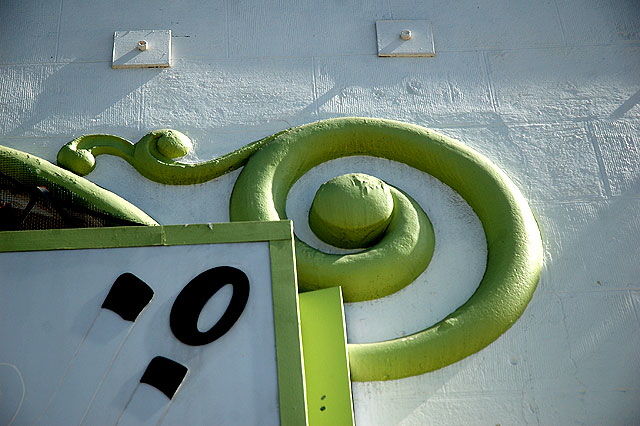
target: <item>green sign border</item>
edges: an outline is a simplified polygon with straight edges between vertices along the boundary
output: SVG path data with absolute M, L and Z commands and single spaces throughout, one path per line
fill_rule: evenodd
M 255 222 L 185 225 L 125 227 L 22 231 L 0 232 L 0 252 L 38 251 L 47 250 L 188 245 L 250 242 L 269 242 L 273 298 L 280 413 L 280 424 L 294 426 L 308 424 L 298 294 L 294 252 L 292 221 L 285 220 L 274 222 Z

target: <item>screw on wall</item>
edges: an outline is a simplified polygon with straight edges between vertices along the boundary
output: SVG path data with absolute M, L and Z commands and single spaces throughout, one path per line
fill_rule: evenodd
M 410 40 L 412 37 L 412 35 L 411 31 L 407 29 L 408 30 L 402 30 L 400 33 L 400 38 L 403 40 Z
M 137 46 L 138 50 L 142 51 L 146 51 L 149 47 L 148 42 L 145 40 L 139 40 Z

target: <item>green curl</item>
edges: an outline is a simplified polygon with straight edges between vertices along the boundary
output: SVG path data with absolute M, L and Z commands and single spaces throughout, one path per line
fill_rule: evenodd
M 357 118 L 342 118 L 319 122 L 300 127 L 281 135 L 251 158 L 237 180 L 232 196 L 230 209 L 232 220 L 272 220 L 283 217 L 286 196 L 293 183 L 308 170 L 316 165 L 334 158 L 356 155 L 369 155 L 401 162 L 432 175 L 457 191 L 472 207 L 482 222 L 487 240 L 488 256 L 485 274 L 476 291 L 468 301 L 442 321 L 433 326 L 409 336 L 383 342 L 348 345 L 352 379 L 360 381 L 399 379 L 432 371 L 458 361 L 482 349 L 503 334 L 523 313 L 536 288 L 542 264 L 542 245 L 538 227 L 525 199 L 511 181 L 485 157 L 454 140 L 421 127 L 385 120 Z M 302 288 L 307 285 L 307 270 L 330 269 L 332 262 L 304 243 L 296 240 L 296 256 Z M 329 280 L 318 285 L 328 287 L 343 283 Z M 365 274 L 367 270 L 357 270 L 354 264 L 354 274 Z M 401 268 L 391 263 L 392 271 L 401 272 Z
M 261 139 L 224 156 L 197 164 L 183 163 L 173 160 L 189 153 L 193 146 L 191 140 L 185 135 L 172 129 L 159 129 L 149 133 L 142 138 L 135 145 L 126 139 L 114 135 L 98 134 L 81 136 L 65 144 L 57 154 L 57 164 L 83 177 L 94 170 L 96 162 L 95 157 L 102 154 L 110 154 L 124 159 L 146 178 L 159 183 L 175 185 L 184 185 L 202 183 L 216 178 L 237 169 L 245 164 L 249 157 L 280 133 Z
M 428 265 L 431 259 L 435 244 L 433 229 L 430 221 L 418 204 L 400 191 L 391 186 L 394 208 L 392 219 L 383 236 L 377 244 L 359 253 L 347 254 L 328 254 L 314 248 L 295 237 L 296 261 L 300 289 L 306 291 L 338 286 L 342 286 L 344 301 L 355 302 L 375 299 L 392 294 L 414 281 Z M 279 137 L 276 143 L 269 144 L 250 159 L 235 183 L 230 202 L 230 217 L 232 221 L 268 221 L 286 219 L 286 199 L 291 186 L 312 167 L 335 158 L 363 153 L 360 148 L 350 142 L 330 139 L 323 146 L 299 137 L 298 128 Z
M 418 126 L 381 119 L 338 118 L 305 125 L 263 139 L 217 159 L 195 165 L 175 162 L 161 153 L 154 142 L 158 135 L 146 136 L 134 147 L 119 142 L 98 146 L 91 141 L 72 141 L 67 146 L 80 160 L 68 153 L 64 155 L 72 166 L 101 153 L 114 153 L 126 159 L 146 177 L 161 183 L 186 184 L 203 182 L 246 164 L 235 184 L 230 203 L 231 220 L 276 220 L 286 218 L 285 210 L 287 194 L 295 181 L 314 166 L 336 158 L 359 155 L 368 155 L 400 162 L 432 175 L 458 192 L 474 210 L 482 223 L 487 241 L 488 255 L 485 273 L 476 291 L 467 302 L 434 326 L 405 337 L 376 343 L 352 344 L 348 346 L 352 380 L 363 381 L 396 379 L 425 373 L 454 363 L 484 348 L 506 331 L 523 313 L 536 288 L 542 264 L 542 244 L 537 224 L 524 197 L 504 173 L 486 158 L 455 140 Z M 419 274 L 430 260 L 433 250 L 431 225 L 417 204 L 396 189 L 392 189 L 394 204 L 393 218 L 381 240 L 373 247 L 356 254 L 332 255 L 318 251 L 296 238 L 296 257 L 300 287 L 306 290 L 342 285 L 346 301 L 364 300 L 385 296 L 405 286 Z

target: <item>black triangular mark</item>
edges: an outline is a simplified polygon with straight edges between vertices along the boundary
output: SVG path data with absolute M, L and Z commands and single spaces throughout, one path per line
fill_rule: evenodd
M 151 360 L 139 382 L 146 383 L 156 388 L 166 395 L 170 399 L 172 399 L 188 372 L 188 368 L 174 361 L 164 357 L 158 356 Z
M 134 322 L 142 311 L 153 298 L 154 292 L 146 283 L 131 273 L 124 273 L 118 277 L 112 286 L 102 305 L 102 308 L 111 310 L 119 315 L 125 320 Z

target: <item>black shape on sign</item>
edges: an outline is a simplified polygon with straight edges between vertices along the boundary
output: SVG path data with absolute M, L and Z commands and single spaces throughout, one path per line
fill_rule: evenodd
M 103 303 L 102 308 L 111 310 L 119 315 L 125 320 L 134 322 L 138 316 L 151 300 L 155 292 L 149 286 L 136 276 L 130 273 L 124 273 L 118 277 L 112 286 Z
M 187 284 L 176 298 L 170 314 L 170 327 L 176 338 L 187 345 L 196 346 L 209 344 L 225 334 L 237 322 L 247 303 L 249 295 L 249 281 L 245 273 L 236 268 L 228 266 L 220 266 L 208 270 L 198 275 Z M 205 332 L 198 331 L 197 325 L 198 319 L 202 310 L 210 298 L 218 291 L 227 284 L 231 284 L 233 288 L 232 297 L 226 310 L 218 322 Z
M 150 385 L 161 391 L 171 400 L 188 373 L 188 368 L 170 359 L 161 356 L 157 356 L 150 361 L 139 383 L 145 383 Z

